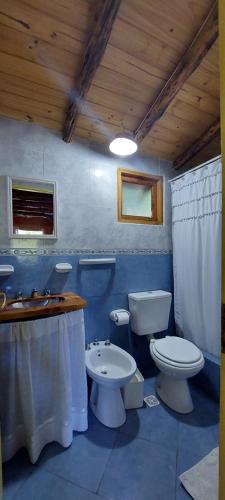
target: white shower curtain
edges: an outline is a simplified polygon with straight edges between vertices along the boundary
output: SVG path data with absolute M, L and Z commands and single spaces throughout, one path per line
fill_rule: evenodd
M 200 348 L 219 357 L 221 336 L 220 332 L 221 302 L 221 207 L 222 203 L 221 170 L 221 161 L 217 160 L 194 171 L 187 172 L 184 176 L 171 182 L 172 198 L 172 221 L 174 280 L 174 297 L 175 319 L 178 334 L 193 342 Z
M 71 444 L 74 430 L 83 431 L 87 430 L 87 393 L 85 359 L 85 344 L 83 310 L 39 320 L 0 325 L 0 414 L 3 460 L 9 460 L 20 447 L 27 447 L 32 464 L 36 462 L 43 447 L 49 442 L 56 441 L 66 448 Z

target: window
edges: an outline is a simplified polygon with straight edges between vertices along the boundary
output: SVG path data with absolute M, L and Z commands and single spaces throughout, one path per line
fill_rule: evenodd
M 118 218 L 119 222 L 137 223 L 146 224 L 163 224 L 163 176 L 155 176 L 133 171 L 121 169 L 118 169 Z

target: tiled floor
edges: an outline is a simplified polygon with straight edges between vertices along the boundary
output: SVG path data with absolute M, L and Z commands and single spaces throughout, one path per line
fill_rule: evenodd
M 178 478 L 179 474 L 194 465 L 218 444 L 218 405 L 193 385 L 192 392 L 196 410 L 192 414 L 185 416 L 177 415 L 162 405 L 151 408 L 146 407 L 139 410 L 131 410 L 127 412 L 127 420 L 123 427 L 118 430 L 112 430 L 102 426 L 90 412 L 88 432 L 75 435 L 71 447 L 65 450 L 55 443 L 44 448 L 38 463 L 34 466 L 30 464 L 25 452 L 21 451 L 9 462 L 4 467 L 4 491 L 3 500 L 139 500 L 189 500 L 189 496 L 181 486 Z M 154 394 L 154 378 L 145 380 L 145 395 Z

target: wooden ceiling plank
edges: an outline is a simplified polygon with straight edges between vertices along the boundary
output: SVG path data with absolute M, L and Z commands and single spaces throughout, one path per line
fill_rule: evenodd
M 179 152 L 184 150 L 189 146 L 191 141 L 193 142 L 193 137 L 190 141 L 190 137 L 184 135 L 179 134 L 175 134 L 171 131 L 163 127 L 159 127 L 155 126 L 152 130 L 150 135 L 148 136 L 148 140 L 143 141 L 143 143 L 146 147 L 151 145 L 151 139 L 156 139 L 154 140 L 160 141 L 160 140 L 168 145 L 168 149 L 169 151 L 176 150 L 177 152 L 176 156 L 178 156 Z
M 144 33 L 139 29 L 127 23 L 118 16 L 115 23 L 110 39 L 110 45 L 120 50 L 124 53 L 133 57 L 137 60 L 144 64 L 156 67 L 163 72 L 171 73 L 176 65 L 177 59 L 179 57 L 179 53 L 161 40 L 154 37 L 150 31 L 148 33 Z M 125 32 L 127 36 L 123 36 Z
M 115 136 L 115 134 L 119 133 L 121 129 L 120 127 L 116 125 L 111 123 L 105 122 L 102 120 L 95 119 L 95 120 L 89 118 L 81 113 L 78 117 L 77 122 L 77 127 L 101 134 L 105 136 L 110 140 Z
M 180 57 L 183 52 L 183 47 L 189 43 L 190 37 L 192 38 L 202 22 L 206 11 L 210 9 L 212 0 L 204 0 L 195 2 L 187 0 L 173 0 L 171 3 L 166 0 L 137 0 L 123 0 L 120 11 L 119 18 L 128 24 L 137 28 L 149 36 L 149 33 L 157 39 L 161 40 L 165 44 L 180 52 Z
M 85 33 L 89 32 L 90 26 L 91 21 L 92 23 L 91 9 L 93 6 L 94 2 L 87 0 L 72 0 L 56 1 L 52 2 L 44 0 L 27 0 L 23 0 L 23 4 L 29 7 L 36 9 L 42 13 L 46 14 L 50 17 L 66 24 L 72 27 L 85 32 Z
M 93 82 L 89 91 L 86 98 L 86 101 L 92 103 L 108 108 L 110 106 L 116 113 L 116 111 L 137 117 L 138 114 L 143 114 L 145 109 L 145 105 L 135 100 L 129 98 L 125 96 L 121 96 L 116 93 L 98 86 Z
M 44 86 L 30 81 L 16 76 L 8 75 L 0 71 L 0 90 L 6 92 L 28 98 L 35 101 L 49 105 L 53 105 L 57 107 L 65 109 L 67 97 L 64 93 L 54 89 L 50 89 Z
M 202 64 L 201 64 L 191 76 L 192 77 L 188 80 L 191 81 L 193 85 L 200 89 L 204 91 L 208 94 L 213 97 L 219 98 L 219 75 L 216 73 L 213 74 L 208 71 L 206 71 Z
M 2 102 L 6 106 L 25 113 L 28 117 L 32 115 L 32 112 L 36 116 L 40 116 L 60 122 L 62 122 L 64 110 L 54 106 L 50 105 L 46 106 L 46 104 L 41 104 L 40 102 L 34 101 L 28 98 L 20 96 L 7 92 L 0 91 L 0 103 L 1 101 L 0 112 L 2 108 Z
M 115 71 L 135 80 L 139 82 L 144 82 L 150 86 L 157 89 L 159 85 L 166 81 L 168 73 L 166 70 L 151 64 L 150 63 L 146 63 L 135 57 L 113 46 L 109 43 L 106 51 L 101 63 L 101 67 L 102 66 Z
M 1 103 L 1 107 L 0 112 L 2 116 L 13 118 L 13 119 L 25 121 L 31 123 L 37 124 L 44 127 L 54 130 L 60 131 L 61 127 L 61 123 L 50 118 L 38 115 L 35 115 L 32 111 L 32 113 L 27 114 L 26 110 L 14 109 L 16 108 Z
M 75 75 L 75 70 L 80 67 L 81 61 L 81 49 L 79 55 L 75 49 L 73 54 L 38 38 L 29 33 L 25 33 L 9 27 L 0 23 L 0 51 L 6 53 L 20 57 L 29 61 L 72 77 Z
M 152 104 L 141 122 L 134 132 L 134 135 L 137 142 L 141 142 L 151 129 L 154 124 L 159 120 L 166 111 L 168 107 L 185 82 L 200 64 L 218 37 L 218 14 L 217 3 L 214 2 L 206 18 L 194 38 L 191 44 L 178 64 L 176 68 L 161 91 Z
M 200 109 L 196 105 L 196 107 L 188 103 L 184 102 L 179 98 L 179 93 L 176 98 L 171 103 L 169 107 L 168 106 L 168 111 L 173 115 L 184 120 L 185 121 L 189 122 L 190 126 L 196 123 L 201 127 L 204 132 L 206 125 L 212 123 L 213 117 L 215 120 L 215 115 Z M 219 113 L 219 109 L 216 116 L 217 119 Z
M 200 151 L 218 135 L 220 131 L 220 121 L 218 118 L 200 137 L 197 141 L 196 141 L 189 147 L 183 153 L 177 157 L 173 164 L 175 169 L 179 169 L 180 168 L 189 161 Z
M 77 126 L 76 131 L 77 131 L 75 139 L 78 140 L 80 139 L 78 138 L 89 140 L 96 142 L 105 144 L 107 143 L 108 145 L 108 137 L 97 131 L 90 130 L 80 127 Z
M 129 130 L 134 128 L 136 121 L 136 117 L 127 113 L 123 112 L 114 110 L 109 107 L 109 102 L 107 107 L 102 105 L 95 104 L 86 99 L 82 107 L 82 115 L 89 117 L 90 120 L 98 120 L 119 126 L 122 128 Z
M 79 29 L 70 26 L 40 11 L 36 8 L 34 8 L 30 5 L 24 4 L 19 0 L 7 1 L 9 0 L 1 0 L 0 5 L 0 23 L 24 33 L 32 33 L 33 36 L 43 40 L 51 44 L 55 47 L 59 47 L 72 53 L 82 51 L 83 47 L 86 42 L 87 34 Z
M 153 98 L 155 94 L 155 87 L 151 88 L 143 82 L 138 82 L 114 70 L 111 70 L 100 65 L 98 70 L 93 81 L 93 85 L 95 85 L 99 87 L 107 90 L 113 92 L 121 97 L 127 98 L 141 103 L 145 105 L 146 110 L 146 102 L 149 102 L 149 99 Z M 91 91 L 92 84 L 90 89 Z
M 78 115 L 81 107 L 81 103 L 83 99 L 87 94 L 93 79 L 98 68 L 105 51 L 116 16 L 120 6 L 121 0 L 105 0 L 103 4 L 100 6 L 94 29 L 88 43 L 83 63 L 78 81 L 72 93 L 66 115 L 63 133 L 63 138 L 65 142 L 70 142 L 73 135 Z
M 219 98 L 216 98 L 210 95 L 206 92 L 193 86 L 191 82 L 187 81 L 182 88 L 179 93 L 177 97 L 182 101 L 187 104 L 192 105 L 195 109 L 199 109 L 201 111 L 211 114 L 216 117 L 218 116 L 220 108 L 220 102 Z
M 182 118 L 176 116 L 168 111 L 162 118 L 161 120 L 156 123 L 149 133 L 145 138 L 143 142 L 144 143 L 148 142 L 148 138 L 151 136 L 156 126 L 161 130 L 162 136 L 164 128 L 165 128 L 174 133 L 175 138 L 177 134 L 181 134 L 185 137 L 189 138 L 190 143 L 194 142 L 195 139 L 201 135 L 204 129 L 201 124 L 194 122 L 190 126 L 190 122 L 185 120 L 183 116 Z M 212 116 L 211 119 L 212 122 Z
M 40 71 L 40 66 L 30 61 L 14 56 L 0 52 L 0 56 L 1 64 L 0 68 L 3 73 L 10 75 L 14 75 L 32 82 L 40 84 L 45 86 L 51 89 L 52 88 L 64 92 L 68 95 L 70 91 L 73 80 L 72 78 L 57 72 L 49 68 L 42 67 L 42 71 Z

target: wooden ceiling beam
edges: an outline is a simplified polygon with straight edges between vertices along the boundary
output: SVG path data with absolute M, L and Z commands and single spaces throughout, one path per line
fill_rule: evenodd
M 154 125 L 163 115 L 176 95 L 193 72 L 200 64 L 218 37 L 218 12 L 217 1 L 214 1 L 212 6 L 208 14 L 194 38 L 191 44 L 184 54 L 173 72 L 162 89 L 159 93 L 154 101 L 150 106 L 147 112 L 139 125 L 134 132 L 135 140 L 139 143 L 144 139 Z
M 72 138 L 80 111 L 81 111 L 82 103 L 89 89 L 96 72 L 99 66 L 107 45 L 118 10 L 120 6 L 121 0 L 105 0 L 102 2 L 98 2 L 98 11 L 96 17 L 96 21 L 94 29 L 88 42 L 82 66 L 78 80 L 71 94 L 65 120 L 63 134 L 63 140 L 66 142 L 70 142 Z
M 177 157 L 173 164 L 174 168 L 178 170 L 180 168 L 189 161 L 200 151 L 218 135 L 220 131 L 220 119 L 217 119 L 201 136 L 197 141 L 196 141 L 188 148 L 181 154 Z

